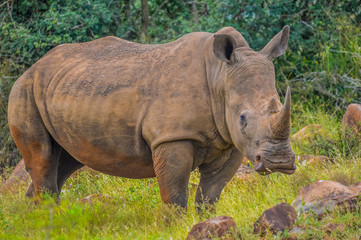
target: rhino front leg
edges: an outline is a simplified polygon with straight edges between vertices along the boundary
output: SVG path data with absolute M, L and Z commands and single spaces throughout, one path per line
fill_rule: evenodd
M 224 163 L 224 164 L 218 167 L 210 166 L 206 166 L 200 167 L 201 177 L 199 185 L 197 191 L 195 201 L 198 212 L 205 208 L 205 209 L 214 210 L 213 206 L 218 200 L 222 191 L 225 186 L 232 178 L 235 174 L 241 164 L 242 155 L 236 148 L 231 150 L 232 151 L 228 158 Z M 219 165 L 215 161 L 214 166 Z M 221 161 L 221 159 L 217 159 L 216 161 Z
M 174 204 L 184 208 L 187 206 L 188 194 L 188 184 L 193 162 L 193 146 L 190 142 L 184 141 L 164 143 L 153 150 L 153 161 L 155 173 L 158 180 L 160 191 L 162 201 L 167 204 Z

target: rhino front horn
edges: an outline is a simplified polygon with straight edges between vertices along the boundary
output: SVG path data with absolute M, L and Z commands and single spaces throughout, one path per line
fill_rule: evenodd
M 272 132 L 275 137 L 286 138 L 289 136 L 291 127 L 291 94 L 290 87 L 288 87 L 286 93 L 285 102 L 281 111 L 276 115 L 271 123 L 271 126 Z

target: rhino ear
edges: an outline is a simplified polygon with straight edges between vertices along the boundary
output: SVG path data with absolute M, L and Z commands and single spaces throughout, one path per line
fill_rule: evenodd
M 217 58 L 227 63 L 231 63 L 231 57 L 235 48 L 236 48 L 236 42 L 232 36 L 228 34 L 216 34 L 215 36 L 214 34 L 213 51 L 214 53 Z
M 277 34 L 260 52 L 261 53 L 271 60 L 284 54 L 287 49 L 288 45 L 290 27 L 287 25 L 283 27 L 282 31 Z

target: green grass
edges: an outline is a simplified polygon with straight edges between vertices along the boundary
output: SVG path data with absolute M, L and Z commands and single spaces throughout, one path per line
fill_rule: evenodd
M 10 194 L 0 195 L 0 239 L 123 239 L 184 239 L 192 226 L 200 220 L 194 209 L 193 199 L 195 191 L 191 191 L 187 214 L 184 216 L 177 214 L 177 210 L 166 207 L 160 200 L 159 189 L 155 179 L 133 180 L 114 177 L 101 174 L 97 175 L 82 172 L 76 177 L 70 179 L 61 195 L 62 200 L 59 206 L 50 199 L 41 204 L 36 205 L 24 197 L 25 188 L 15 195 Z M 258 236 L 253 235 L 253 224 L 264 210 L 280 202 L 286 202 L 291 203 L 296 197 L 300 188 L 310 183 L 320 179 L 336 180 L 348 184 L 356 182 L 361 180 L 359 163 L 355 161 L 348 161 L 340 160 L 335 165 L 308 166 L 300 166 L 297 172 L 293 175 L 289 176 L 276 173 L 265 177 L 255 175 L 246 180 L 233 179 L 224 190 L 217 206 L 217 215 L 225 215 L 233 217 L 237 224 L 239 233 L 247 239 L 258 239 Z M 361 215 L 357 213 L 338 214 L 334 213 L 327 220 L 337 223 L 343 223 L 348 226 L 342 236 L 350 238 L 361 232 L 357 230 L 361 223 Z M 327 236 L 321 229 L 325 222 L 316 218 L 304 218 L 300 215 L 298 224 L 306 229 L 305 236 L 313 238 L 320 238 Z M 92 193 L 110 194 L 111 199 L 91 205 L 80 203 L 80 199 Z M 196 182 L 199 177 L 197 173 L 192 173 L 191 182 Z M 274 238 L 269 234 L 268 239 Z M 333 233 L 336 237 L 339 233 Z
M 93 173 L 84 171 L 68 180 L 61 194 L 62 202 L 58 205 L 51 199 L 36 205 L 24 196 L 26 187 L 22 186 L 20 192 L 15 194 L 9 193 L 0 194 L 0 239 L 185 239 L 188 232 L 194 224 L 206 218 L 207 214 L 202 218 L 196 214 L 194 204 L 195 188 L 189 185 L 190 194 L 187 213 L 182 216 L 176 209 L 165 206 L 160 199 L 159 189 L 156 179 L 134 180 Z M 294 120 L 294 132 L 306 124 L 319 123 L 323 125 L 328 138 L 315 138 L 318 142 L 317 147 L 303 146 L 292 146 L 297 154 L 319 154 L 326 147 L 334 150 L 329 153 L 335 160 L 334 164 L 303 165 L 297 162 L 298 169 L 294 175 L 285 175 L 278 173 L 267 176 L 253 175 L 244 181 L 234 177 L 224 190 L 219 201 L 216 214 L 208 213 L 208 217 L 219 215 L 226 215 L 232 217 L 236 222 L 238 230 L 245 239 L 259 239 L 260 237 L 253 234 L 253 224 L 265 210 L 280 202 L 292 203 L 301 188 L 317 180 L 333 180 L 348 185 L 361 181 L 360 154 L 354 146 L 350 151 L 350 145 L 355 143 L 342 137 L 340 119 L 321 110 L 312 112 L 305 112 Z M 305 230 L 299 239 L 358 239 L 361 235 L 361 212 L 343 213 L 335 211 L 322 220 L 311 216 L 298 216 L 297 225 Z M 92 204 L 84 204 L 79 201 L 84 197 L 96 193 L 109 194 L 112 199 Z M 330 236 L 323 227 L 330 222 L 343 224 L 344 231 L 333 231 Z M 266 239 L 287 239 L 289 235 L 287 231 L 276 236 L 270 234 L 266 235 Z M 191 183 L 198 183 L 200 174 L 196 171 L 191 174 Z

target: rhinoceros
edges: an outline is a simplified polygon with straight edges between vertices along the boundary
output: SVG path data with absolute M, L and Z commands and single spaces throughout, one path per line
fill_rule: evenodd
M 291 103 L 289 87 L 283 106 L 275 87 L 275 72 L 272 60 L 286 52 L 289 36 L 289 27 L 285 26 L 260 52 L 253 51 L 240 33 L 231 27 L 225 27 L 215 33 L 197 32 L 188 34 L 171 43 L 150 45 L 135 43 L 111 36 L 84 43 L 65 44 L 55 47 L 33 65 L 15 83 L 9 96 L 8 115 L 9 127 L 13 138 L 23 158 L 32 180 L 26 194 L 31 197 L 46 191 L 58 195 L 66 179 L 76 170 L 85 165 L 102 173 L 129 178 L 157 178 L 162 201 L 167 204 L 173 204 L 183 207 L 187 205 L 189 176 L 194 169 L 198 169 L 201 175 L 195 201 L 198 206 L 207 203 L 212 204 L 218 200 L 222 190 L 235 174 L 245 155 L 254 165 L 256 171 L 262 174 L 277 172 L 292 174 L 295 170 L 295 157 L 289 142 Z

